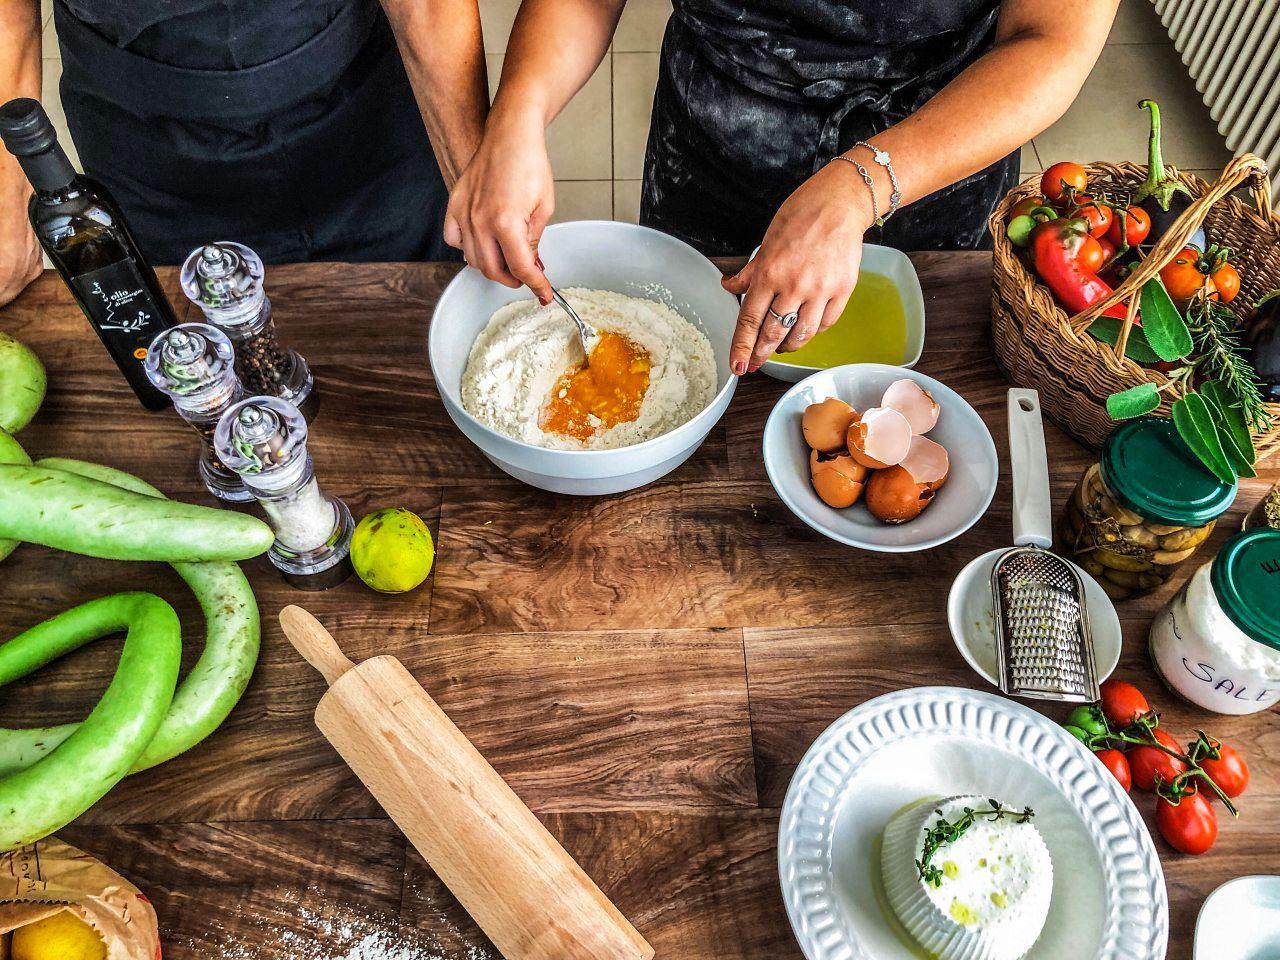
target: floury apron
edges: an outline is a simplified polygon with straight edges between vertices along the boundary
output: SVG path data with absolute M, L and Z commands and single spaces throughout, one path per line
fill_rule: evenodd
M 999 0 L 677 0 L 666 32 L 645 167 L 641 222 L 681 237 L 708 255 L 746 255 L 760 242 L 776 210 L 797 187 L 833 157 L 912 114 L 993 44 Z M 988 242 L 985 221 L 993 205 L 1017 182 L 1019 159 L 1015 153 L 985 170 L 900 210 L 885 226 L 868 231 L 868 240 L 904 249 L 976 248 Z M 877 198 L 887 210 L 888 195 Z
M 215 239 L 248 243 L 269 262 L 313 260 L 387 261 L 453 258 L 441 238 L 446 191 L 388 23 L 377 0 L 55 0 L 55 20 L 63 59 L 62 96 L 68 125 L 86 172 L 106 184 L 123 208 L 144 252 L 156 263 L 178 264 L 197 245 Z

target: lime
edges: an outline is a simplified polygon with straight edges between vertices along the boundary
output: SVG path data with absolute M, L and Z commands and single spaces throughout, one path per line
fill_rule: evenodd
M 362 518 L 353 532 L 351 544 L 351 559 L 358 576 L 372 589 L 385 593 L 402 593 L 414 589 L 426 579 L 433 565 L 435 550 L 431 533 L 423 520 L 410 510 L 403 508 L 389 508 L 375 511 Z
M 68 910 L 62 910 L 57 913 L 31 924 L 19 928 L 13 933 L 11 948 L 12 960 L 105 960 L 107 952 L 105 943 L 96 931 L 80 917 Z

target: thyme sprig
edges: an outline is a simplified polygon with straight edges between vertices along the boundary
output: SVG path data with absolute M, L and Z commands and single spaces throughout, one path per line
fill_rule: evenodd
M 964 808 L 961 816 L 954 821 L 946 820 L 941 809 L 934 810 L 938 820 L 925 834 L 921 858 L 915 861 L 921 880 L 936 888 L 940 887 L 944 877 L 943 871 L 932 863 L 933 858 L 940 848 L 959 839 L 981 818 L 993 822 L 1009 817 L 1014 817 L 1017 824 L 1026 823 L 1034 817 L 1034 810 L 1029 806 L 1020 811 L 1004 807 L 996 800 L 988 799 L 989 808 L 983 809 Z

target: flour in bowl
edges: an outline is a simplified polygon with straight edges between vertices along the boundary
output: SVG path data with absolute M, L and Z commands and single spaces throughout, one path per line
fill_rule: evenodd
M 639 349 L 628 356 L 643 393 L 636 410 L 627 410 L 625 419 L 610 426 L 592 416 L 590 436 L 580 437 L 544 430 L 553 393 L 563 398 L 564 378 L 583 368 L 583 357 L 574 323 L 557 304 L 541 306 L 533 300 L 518 301 L 499 308 L 473 344 L 461 382 L 463 408 L 486 425 L 510 437 L 537 446 L 564 449 L 608 449 L 632 445 L 665 434 L 693 418 L 710 403 L 716 394 L 717 372 L 713 350 L 706 336 L 676 311 L 658 302 L 607 291 L 574 288 L 562 291 L 582 318 L 603 334 L 616 334 L 612 343 Z M 648 363 L 648 379 L 645 387 L 642 365 Z

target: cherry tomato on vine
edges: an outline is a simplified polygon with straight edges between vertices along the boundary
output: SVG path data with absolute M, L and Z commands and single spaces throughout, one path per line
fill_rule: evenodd
M 1118 750 L 1109 748 L 1095 751 L 1095 756 L 1119 783 L 1126 793 L 1132 789 L 1132 775 L 1129 762 L 1125 754 Z
M 1047 205 L 1047 201 L 1045 197 L 1039 195 L 1035 195 L 1023 199 L 1014 204 L 1010 209 L 1009 214 L 1009 219 L 1024 215 L 1030 215 L 1034 209 Z
M 1240 289 L 1240 276 L 1236 267 L 1228 262 L 1224 262 L 1211 272 L 1210 279 L 1223 303 L 1229 303 L 1234 300 Z
M 1111 679 L 1102 683 L 1100 706 L 1105 716 L 1114 728 L 1121 729 L 1128 726 L 1140 716 L 1150 712 L 1151 708 L 1145 696 L 1133 685 L 1121 680 Z
M 1149 214 L 1140 207 L 1133 206 L 1122 211 L 1118 210 L 1107 233 L 1107 238 L 1118 247 L 1125 241 L 1132 247 L 1142 243 L 1150 233 L 1151 227 L 1151 219 Z M 1121 236 L 1122 222 L 1124 226 L 1125 234 L 1123 240 Z
M 1072 162 L 1058 162 L 1043 172 L 1041 183 L 1041 191 L 1048 200 L 1054 203 L 1061 203 L 1068 192 L 1080 193 L 1086 189 L 1088 180 L 1087 172 L 1082 165 Z
M 1237 750 L 1216 740 L 1210 740 L 1219 752 L 1219 759 L 1203 758 L 1199 761 L 1199 765 L 1215 784 L 1230 798 L 1236 798 L 1244 792 L 1248 785 L 1250 776 L 1247 764 Z
M 1107 722 L 1102 712 L 1097 706 L 1085 705 L 1073 709 L 1064 720 L 1064 725 L 1077 727 L 1094 736 L 1102 736 L 1110 732 Z
M 1188 793 L 1175 802 L 1162 796 L 1157 798 L 1156 821 L 1161 834 L 1177 851 L 1190 855 L 1199 855 L 1209 850 L 1217 839 L 1218 825 L 1215 811 L 1200 793 Z
M 1115 216 L 1111 207 L 1095 202 L 1093 197 L 1086 195 L 1076 197 L 1076 205 L 1070 215 L 1086 219 L 1089 224 L 1089 232 L 1092 237 L 1099 238 L 1106 236 L 1114 220 Z
M 1131 747 L 1127 755 L 1132 774 L 1133 783 L 1141 789 L 1149 791 L 1155 790 L 1157 779 L 1168 785 L 1181 773 L 1185 772 L 1188 768 L 1185 762 L 1166 753 L 1154 746 L 1145 745 Z M 1165 746 L 1181 753 L 1182 748 L 1174 739 L 1162 730 L 1158 728 L 1152 731 L 1156 739 Z
M 1088 274 L 1096 274 L 1105 261 L 1106 257 L 1104 249 L 1098 240 L 1090 235 L 1084 237 L 1075 258 L 1080 267 Z
M 1218 292 L 1213 280 L 1200 269 L 1201 252 L 1195 248 L 1187 247 L 1182 250 L 1167 264 L 1161 270 L 1159 275 L 1174 303 L 1181 309 L 1199 295 L 1203 295 L 1207 299 L 1219 300 Z
M 1109 261 L 1116 255 L 1117 249 L 1116 245 L 1107 237 L 1097 238 L 1097 241 L 1103 251 L 1104 257 L 1104 263 Z

